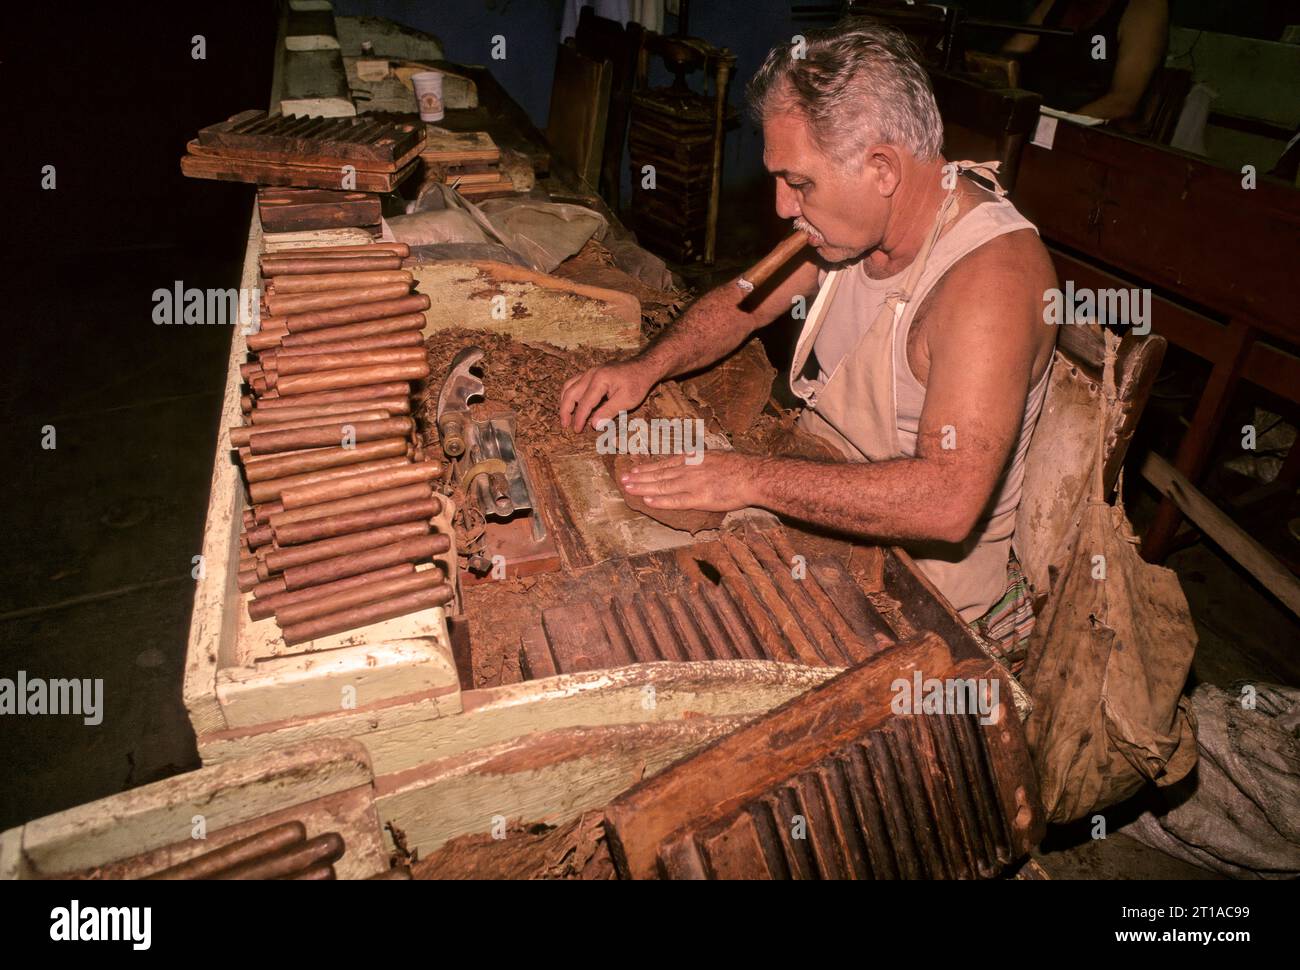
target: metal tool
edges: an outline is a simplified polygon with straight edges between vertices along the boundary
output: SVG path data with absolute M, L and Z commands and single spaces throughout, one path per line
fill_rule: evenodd
M 473 372 L 481 367 L 484 349 L 471 345 L 456 353 L 438 397 L 436 421 L 444 454 L 449 458 L 458 459 L 455 475 L 457 483 L 469 501 L 486 517 L 508 519 L 517 512 L 533 510 L 536 506 L 533 489 L 515 447 L 515 416 L 510 412 L 477 422 L 469 412 L 469 401 L 486 397 L 482 378 Z M 531 515 L 534 540 L 540 541 L 546 537 L 545 526 L 541 515 Z

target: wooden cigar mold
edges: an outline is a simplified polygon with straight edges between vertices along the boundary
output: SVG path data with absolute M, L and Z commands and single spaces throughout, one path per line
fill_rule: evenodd
M 370 246 L 316 247 L 263 254 L 264 308 L 260 330 L 246 337 L 249 359 L 239 366 L 249 392 L 240 397 L 246 424 L 228 430 L 229 441 L 242 470 L 250 506 L 243 513 L 237 581 L 252 621 L 274 619 L 288 644 L 297 644 L 449 603 L 455 595 L 444 571 L 427 563 L 450 549 L 450 536 L 431 533 L 443 502 L 432 485 L 444 472 L 440 463 L 423 461 L 416 447 L 411 383 L 429 376 L 422 330 L 429 297 L 412 291 L 414 274 L 400 268 L 410 249 L 403 244 L 378 243 Z M 214 853 L 213 858 L 158 878 L 333 878 L 332 863 L 341 851 L 326 835 L 309 841 L 303 832 L 282 826 Z

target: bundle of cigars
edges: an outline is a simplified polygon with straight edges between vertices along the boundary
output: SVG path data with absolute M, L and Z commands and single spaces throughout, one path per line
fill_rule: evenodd
M 145 877 L 151 880 L 244 880 L 267 879 L 304 880 L 335 880 L 337 876 L 334 865 L 346 851 L 345 842 L 339 832 L 327 832 L 308 840 L 305 825 L 299 820 L 279 824 Z
M 454 597 L 448 575 L 429 560 L 450 551 L 450 537 L 433 529 L 443 503 L 433 484 L 443 473 L 441 462 L 422 460 L 412 417 L 412 385 L 430 374 L 421 333 L 429 297 L 412 292 L 413 274 L 400 268 L 410 249 L 404 244 L 378 244 L 297 249 L 262 255 L 263 299 L 260 329 L 248 336 L 249 359 L 240 369 L 248 391 L 240 400 L 246 423 L 227 432 L 242 470 L 248 497 L 240 540 L 239 589 L 253 596 L 246 606 L 252 620 L 274 618 L 286 644 L 297 644 L 445 604 Z

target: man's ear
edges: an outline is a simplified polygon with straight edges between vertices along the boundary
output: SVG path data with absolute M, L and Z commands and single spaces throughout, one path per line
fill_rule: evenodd
M 865 164 L 870 173 L 874 178 L 875 186 L 882 198 L 891 198 L 901 184 L 902 158 L 896 149 L 888 145 L 873 145 L 867 149 Z

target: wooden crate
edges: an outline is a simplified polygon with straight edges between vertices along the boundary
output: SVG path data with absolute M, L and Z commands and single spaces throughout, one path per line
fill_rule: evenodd
M 309 838 L 338 831 L 347 849 L 334 867 L 339 878 L 365 878 L 388 869 L 388 852 L 384 844 L 374 800 L 373 774 L 365 749 L 355 742 L 336 739 L 311 742 L 262 757 L 209 767 L 40 818 L 0 834 L 0 879 L 83 878 L 114 879 L 139 878 L 286 821 L 302 820 Z M 204 839 L 193 838 L 200 816 L 206 830 Z

